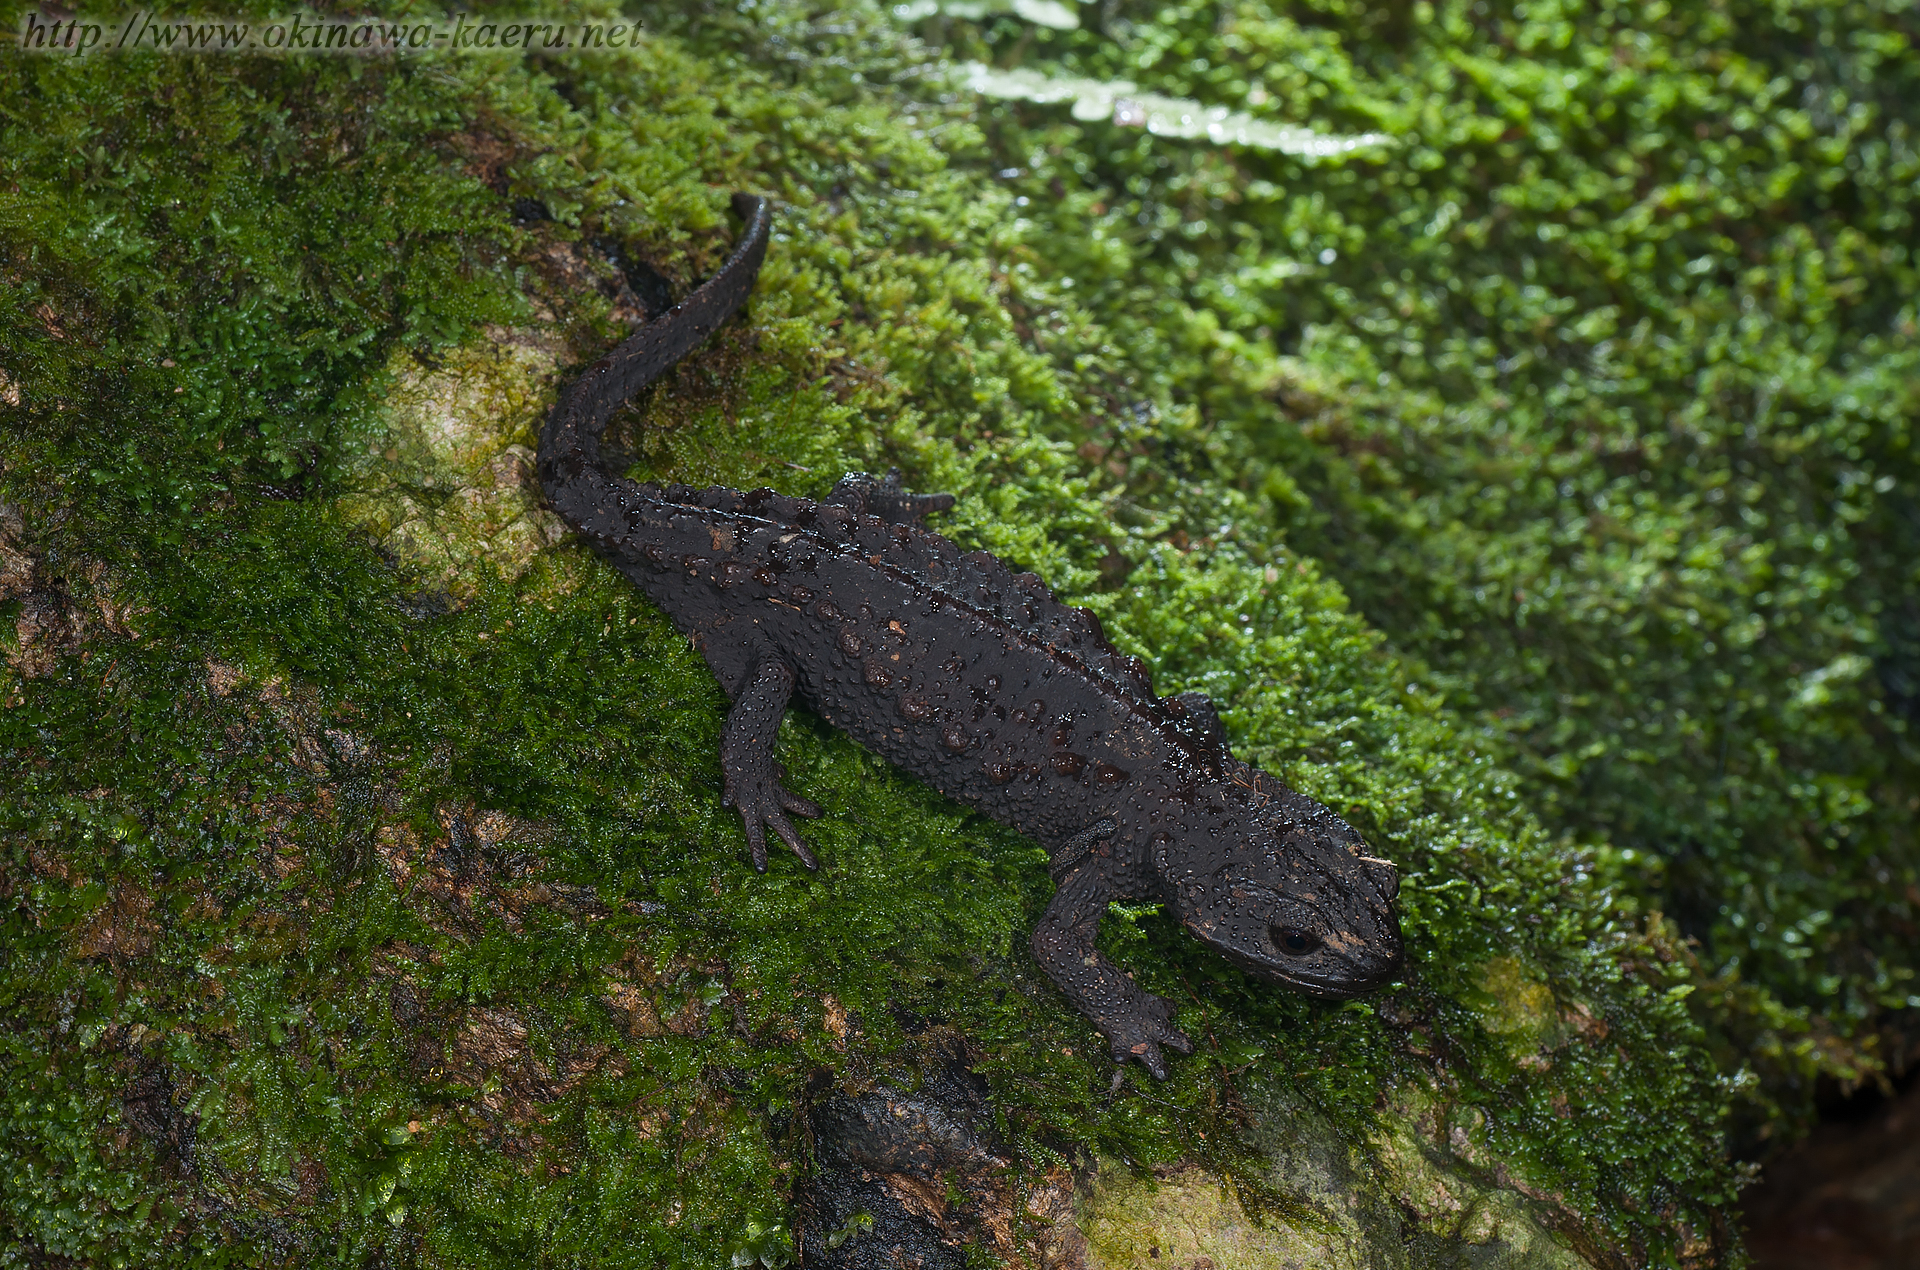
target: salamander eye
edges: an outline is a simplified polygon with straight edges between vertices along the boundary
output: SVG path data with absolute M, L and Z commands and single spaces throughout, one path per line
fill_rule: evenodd
M 1311 953 L 1320 947 L 1322 942 L 1318 937 L 1310 932 L 1296 928 L 1279 926 L 1271 926 L 1269 933 L 1273 943 L 1284 953 L 1291 956 L 1303 956 Z

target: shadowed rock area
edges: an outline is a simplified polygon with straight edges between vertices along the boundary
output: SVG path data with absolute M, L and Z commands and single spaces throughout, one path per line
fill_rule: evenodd
M 1876 1104 L 1864 1117 L 1829 1121 L 1768 1169 L 1747 1199 L 1748 1239 L 1755 1270 L 1906 1270 L 1920 1264 L 1920 1082 L 1910 1081 L 1902 1094 Z
M 816 1104 L 809 1117 L 819 1171 L 800 1191 L 800 1250 L 804 1265 L 852 1270 L 895 1266 L 921 1270 L 963 1270 L 966 1260 L 963 1242 L 983 1233 L 990 1242 L 1007 1228 L 981 1230 L 984 1216 L 1000 1208 L 997 1181 L 1010 1162 L 1011 1152 L 995 1131 L 985 1083 L 965 1067 L 958 1039 L 942 1038 L 922 1071 L 918 1088 L 908 1092 L 885 1085 L 857 1095 L 836 1094 Z

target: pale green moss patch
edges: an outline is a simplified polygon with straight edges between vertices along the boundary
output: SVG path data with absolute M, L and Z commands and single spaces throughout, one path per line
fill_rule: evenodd
M 377 427 L 363 454 L 351 460 L 352 491 L 338 501 L 344 515 L 370 533 L 377 543 L 439 587 L 461 597 L 471 597 L 489 572 L 510 581 L 522 576 L 540 552 L 562 540 L 566 526 L 542 504 L 534 463 L 538 426 L 552 402 L 565 348 L 556 336 L 539 330 L 492 328 L 447 353 L 429 368 L 408 352 L 397 353 L 388 366 L 394 385 L 376 410 Z
M 1174 1169 L 1159 1177 L 1135 1178 L 1110 1163 L 1101 1170 L 1089 1197 L 1080 1227 L 1088 1240 L 1088 1270 L 1158 1270 L 1162 1267 L 1199 1270 L 1362 1270 L 1371 1263 L 1358 1232 L 1340 1229 L 1324 1232 L 1282 1223 L 1262 1224 L 1248 1215 L 1221 1178 L 1196 1168 Z
M 1543 1052 L 1557 1049 L 1579 1034 L 1581 1021 L 1592 1025 L 1586 1011 L 1575 1006 L 1562 1011 L 1547 980 L 1515 956 L 1489 958 L 1482 968 L 1478 986 L 1485 995 L 1484 1017 L 1489 1030 L 1508 1040 L 1514 1047 L 1516 1058 L 1523 1065 L 1545 1063 Z
M 1548 1227 L 1548 1219 L 1557 1214 L 1563 1221 L 1571 1215 L 1552 1198 L 1536 1192 L 1530 1194 L 1474 1141 L 1475 1117 L 1470 1112 L 1452 1118 L 1427 1094 L 1410 1088 L 1399 1091 L 1388 1112 L 1381 1116 L 1370 1143 L 1385 1186 L 1428 1239 L 1471 1253 L 1471 1264 L 1493 1267 L 1538 1267 L 1542 1270 L 1579 1270 L 1589 1264 Z M 1487 1179 L 1505 1177 L 1502 1184 Z

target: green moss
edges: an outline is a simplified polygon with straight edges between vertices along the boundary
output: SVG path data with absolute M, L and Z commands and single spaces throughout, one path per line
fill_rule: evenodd
M 1915 307 L 1916 30 L 1908 14 L 1865 3 L 1671 4 L 1655 15 L 1614 3 L 1376 5 L 1250 2 L 1103 6 L 1080 31 L 1044 31 L 1003 19 L 920 27 L 966 57 L 1109 80 L 1336 132 L 1387 132 L 1395 149 L 1329 166 L 1252 151 L 1176 145 L 1044 106 L 983 110 L 988 156 L 1049 248 L 1045 269 L 1147 367 L 1143 395 L 1198 405 L 1210 428 L 1193 469 L 1248 493 L 1251 517 L 1322 563 L 1431 689 L 1478 723 L 1546 823 L 1591 845 L 1609 885 L 1678 923 L 1709 980 L 1694 1000 L 1725 1066 L 1758 1069 L 1743 1115 L 1747 1143 L 1809 1113 L 1815 1078 L 1856 1081 L 1901 1047 L 1913 1013 L 1916 749 L 1914 392 L 1920 313 Z M 1158 481 L 1164 454 L 1101 422 L 1092 438 L 1130 458 L 1130 486 Z
M 1235 1127 L 1259 1091 L 1281 1091 L 1363 1161 L 1429 1142 L 1489 1213 L 1520 1187 L 1586 1246 L 1665 1265 L 1708 1249 L 1735 1178 L 1718 1145 L 1729 1094 L 1686 1011 L 1686 951 L 1596 881 L 1594 859 L 1543 830 L 1517 778 L 1397 658 L 1317 564 L 1284 542 L 1263 498 L 1218 475 L 1242 456 L 1191 375 L 1204 362 L 1242 392 L 1226 325 L 1123 322 L 1084 295 L 1074 256 L 1018 216 L 972 104 L 884 83 L 925 51 L 867 10 L 823 23 L 771 9 L 660 32 L 633 53 L 548 63 L 2 62 L 7 382 L 21 388 L 0 453 L 8 596 L 41 615 L 0 683 L 6 962 L 0 969 L 0 1202 L 13 1261 L 49 1254 L 106 1262 L 712 1265 L 773 1250 L 807 1153 L 794 1124 L 818 1072 L 851 1087 L 912 1067 L 901 1012 L 944 1018 L 968 1038 L 1028 1164 L 1071 1150 L 1149 1166 L 1199 1160 L 1255 1210 L 1287 1201 Z M 718 805 L 721 692 L 689 645 L 605 565 L 546 531 L 510 458 L 562 368 L 618 334 L 585 260 L 607 238 L 684 287 L 723 258 L 731 188 L 778 194 L 780 231 L 746 321 L 731 326 L 616 423 L 615 437 L 644 475 L 820 493 L 847 467 L 906 467 L 915 485 L 960 494 L 948 532 L 1036 570 L 1152 663 L 1162 691 L 1200 686 L 1222 701 L 1238 750 L 1331 804 L 1403 866 L 1409 977 L 1381 998 L 1332 1006 L 1261 989 L 1147 911 L 1110 924 L 1113 949 L 1204 1044 L 1165 1086 L 1109 1093 L 1105 1047 L 1026 958 L 1025 935 L 1049 894 L 1039 848 L 954 806 L 802 713 L 784 726 L 781 761 L 829 814 L 807 830 L 827 869 L 748 871 L 737 819 Z M 1509 1026 L 1496 958 L 1524 968 L 1526 1029 Z M 517 197 L 539 198 L 559 221 L 514 228 Z

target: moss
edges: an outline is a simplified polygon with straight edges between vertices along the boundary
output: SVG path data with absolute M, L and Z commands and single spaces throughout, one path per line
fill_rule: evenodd
M 1150 341 L 1074 298 L 1058 248 L 1018 215 L 970 102 L 887 81 L 925 50 L 865 9 L 823 23 L 773 8 L 674 35 L 671 15 L 632 53 L 552 62 L 6 61 L 6 372 L 21 394 L 1 443 L 7 599 L 33 611 L 36 659 L 0 681 L 6 963 L 0 970 L 0 1197 L 13 1261 L 703 1265 L 776 1254 L 807 1145 L 791 1126 L 822 1082 L 853 1088 L 911 1065 L 903 1016 L 941 1017 L 969 1039 L 1026 1168 L 1092 1154 L 1146 1168 L 1189 1162 L 1231 1180 L 1243 1211 L 1287 1210 L 1266 1156 L 1233 1127 L 1303 1109 L 1360 1173 L 1400 1156 L 1390 1096 L 1435 1108 L 1421 1132 L 1487 1213 L 1521 1194 L 1599 1255 L 1670 1264 L 1707 1257 L 1735 1178 L 1718 1145 L 1729 1093 L 1687 1014 L 1685 949 L 1595 881 L 1593 858 L 1546 832 L 1505 770 L 1218 464 L 1231 460 L 1203 394 L 1180 396 Z M 779 742 L 793 784 L 829 808 L 809 833 L 828 868 L 750 873 L 737 820 L 718 806 L 721 693 L 691 648 L 608 568 L 546 528 L 510 462 L 561 369 L 616 336 L 622 300 L 591 260 L 606 242 L 682 289 L 723 257 L 730 188 L 777 193 L 781 228 L 750 312 L 620 419 L 615 436 L 642 475 L 819 493 L 846 467 L 906 467 L 915 485 L 960 494 L 948 531 L 1039 572 L 1153 664 L 1162 691 L 1199 686 L 1222 701 L 1238 750 L 1334 805 L 1404 868 L 1409 977 L 1376 1000 L 1329 1005 L 1263 990 L 1145 911 L 1111 923 L 1112 948 L 1204 1044 L 1164 1087 L 1109 1089 L 1105 1049 L 1025 957 L 1024 939 L 1048 894 L 1039 848 L 948 803 L 802 713 Z M 1509 1027 L 1492 959 L 1525 967 L 1525 1017 L 1561 1021 L 1540 1035 Z M 1431 1175 L 1406 1162 L 1376 1196 L 1432 1196 Z M 538 199 L 559 219 L 529 229 L 508 218 L 515 199 Z M 1443 1242 L 1468 1229 L 1409 1197 Z
M 988 153 L 1050 251 L 1047 270 L 1153 372 L 1146 383 L 1204 411 L 1210 430 L 1194 469 L 1248 493 L 1253 517 L 1323 564 L 1426 685 L 1478 724 L 1547 823 L 1589 845 L 1609 883 L 1684 931 L 1708 981 L 1692 1000 L 1727 1068 L 1753 1065 L 1742 1110 L 1745 1147 L 1809 1114 L 1816 1081 L 1856 1082 L 1906 1045 L 1915 1007 L 1916 758 L 1914 369 L 1920 350 L 1913 253 L 1917 33 L 1908 15 L 1845 0 L 1799 6 L 1673 4 L 1655 21 L 1618 4 L 1269 4 L 1105 5 L 1077 31 L 930 19 L 918 29 L 961 56 L 1038 72 L 1138 82 L 1142 89 L 1340 133 L 1387 132 L 1395 148 L 1332 166 L 1245 149 L 1176 145 L 1043 106 L 983 110 Z M 1163 456 L 1101 423 L 1098 443 L 1135 456 L 1131 484 L 1152 481 Z

